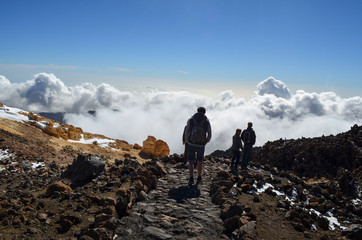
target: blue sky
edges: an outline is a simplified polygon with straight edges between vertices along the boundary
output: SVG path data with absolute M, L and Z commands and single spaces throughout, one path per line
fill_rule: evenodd
M 362 82 L 362 1 L 307 0 L 223 1 L 198 0 L 182 1 L 138 1 L 77 1 L 1 0 L 0 5 L 1 13 L 0 34 L 0 73 L 13 82 L 22 82 L 33 78 L 34 74 L 41 72 L 53 73 L 68 85 L 74 85 L 86 82 L 97 84 L 105 82 L 121 89 L 143 87 L 200 91 L 208 90 L 218 92 L 231 89 L 240 94 L 252 93 L 258 83 L 271 76 L 286 83 L 291 90 L 304 89 L 308 91 L 333 91 L 344 97 L 361 96 Z

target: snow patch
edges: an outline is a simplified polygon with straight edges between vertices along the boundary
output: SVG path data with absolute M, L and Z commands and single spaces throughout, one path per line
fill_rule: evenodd
M 356 199 L 351 200 L 353 205 L 357 206 L 361 204 L 362 204 L 362 200 L 358 198 Z
M 84 135 L 82 133 L 81 135 L 81 139 L 78 141 L 69 139 L 68 141 L 77 143 L 88 144 L 92 144 L 96 143 L 99 146 L 105 148 L 112 148 L 108 145 L 111 143 L 114 143 L 115 141 L 116 140 L 108 139 L 95 138 L 89 139 L 84 139 Z
M 43 130 L 44 129 L 47 127 L 47 124 L 44 124 L 43 121 L 39 121 L 41 122 L 36 122 L 35 125 L 36 127 Z
M 9 151 L 8 149 L 2 150 L 4 149 L 0 149 L 0 160 L 9 159 L 13 158 L 14 156 L 14 154 L 12 153 L 7 152 Z
M 257 188 L 257 181 L 255 181 L 253 185 L 253 186 L 256 190 L 257 191 L 253 190 L 246 193 L 253 194 L 259 194 L 265 192 L 268 188 L 272 188 L 272 191 L 278 195 L 278 196 L 282 196 L 285 195 L 285 199 L 289 201 L 292 205 L 294 204 L 293 200 L 297 199 L 298 196 L 296 188 L 293 187 L 291 196 L 286 195 L 283 191 L 275 190 L 274 186 L 272 184 L 268 183 L 265 184 L 259 188 Z M 321 216 L 328 219 L 329 223 L 329 229 L 331 230 L 335 230 L 336 226 L 342 229 L 344 229 L 347 227 L 342 226 L 339 222 L 337 218 L 333 216 L 333 210 L 335 209 L 332 209 L 325 214 L 323 215 L 318 211 L 314 209 L 304 209 L 309 212 L 313 212 L 319 216 Z M 356 199 L 352 200 L 352 203 L 356 205 L 362 203 L 361 199 Z M 312 228 L 316 229 L 316 226 L 312 226 Z
M 0 118 L 3 118 L 8 119 L 13 121 L 22 122 L 28 121 L 28 116 L 21 114 L 19 113 L 23 113 L 27 114 L 28 112 L 22 110 L 17 108 L 9 107 L 4 105 L 3 107 L 0 107 Z
M 34 169 L 41 168 L 45 167 L 45 164 L 42 162 L 38 162 L 36 163 L 32 162 L 32 168 Z

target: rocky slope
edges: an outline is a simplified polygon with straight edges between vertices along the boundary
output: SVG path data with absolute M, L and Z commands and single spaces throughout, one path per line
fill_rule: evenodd
M 124 142 L 123 149 L 105 148 L 97 144 L 86 144 L 68 141 L 47 134 L 32 124 L 16 122 L 0 117 L 0 239 L 210 239 L 361 239 L 362 230 L 361 171 L 361 139 L 362 127 L 355 126 L 347 133 L 327 137 L 271 142 L 254 151 L 253 161 L 247 172 L 229 172 L 230 159 L 228 152 L 218 151 L 205 158 L 204 179 L 200 185 L 187 186 L 188 172 L 182 157 L 176 154 L 160 158 L 143 158 L 142 149 Z M 156 145 L 155 139 L 151 139 L 147 146 Z M 338 146 L 343 151 L 329 152 Z

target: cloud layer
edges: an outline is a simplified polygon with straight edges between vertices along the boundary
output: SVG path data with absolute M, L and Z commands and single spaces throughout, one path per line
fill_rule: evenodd
M 67 86 L 53 74 L 41 73 L 34 76 L 32 80 L 21 83 L 12 83 L 3 76 L 0 76 L 0 101 L 8 105 L 36 112 L 67 112 L 66 118 L 68 123 L 81 127 L 86 131 L 103 134 L 107 136 L 141 144 L 149 134 L 164 140 L 170 145 L 171 152 L 181 153 L 183 149 L 181 138 L 184 125 L 189 117 L 194 114 L 198 106 L 204 106 L 211 123 L 213 132 L 213 138 L 206 148 L 207 154 L 217 149 L 224 150 L 231 146 L 231 138 L 237 128 L 244 129 L 249 121 L 253 122 L 257 137 L 257 145 L 261 145 L 268 141 L 284 138 L 312 137 L 333 134 L 348 130 L 354 124 L 359 124 L 362 117 L 362 98 L 358 96 L 350 98 L 341 98 L 332 92 L 310 93 L 300 90 L 293 94 L 283 82 L 270 77 L 258 84 L 252 98 L 248 100 L 236 97 L 232 91 L 221 92 L 218 99 L 187 92 L 151 91 L 140 93 L 121 91 L 105 83 L 96 86 L 90 83 L 86 83 L 72 87 Z M 88 110 L 96 110 L 97 114 L 93 116 L 87 114 Z

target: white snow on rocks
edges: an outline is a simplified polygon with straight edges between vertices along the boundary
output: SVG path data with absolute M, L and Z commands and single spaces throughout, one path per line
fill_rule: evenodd
M 0 107 L 0 118 L 3 118 L 19 122 L 30 122 L 30 121 L 34 122 L 33 120 L 29 120 L 28 116 L 22 114 L 20 113 L 28 114 L 29 112 L 20 109 L 7 106 L 4 105 L 3 107 Z M 76 142 L 84 144 L 95 144 L 95 143 L 99 146 L 105 148 L 112 148 L 110 147 L 109 147 L 109 143 L 115 142 L 115 140 L 109 139 L 94 138 L 85 140 L 82 134 L 82 139 L 78 141 L 71 140 L 67 140 L 71 142 Z M 36 127 L 42 130 L 46 128 L 49 123 L 50 122 L 44 121 L 36 121 L 35 124 Z M 56 128 L 60 126 L 60 124 L 54 122 L 53 127 Z M 1 152 L 0 154 L 0 161 L 1 159 Z
M 257 181 L 255 181 L 253 185 L 253 186 L 256 190 L 257 191 L 253 190 L 246 193 L 253 194 L 257 194 L 257 195 L 264 192 L 269 188 L 271 188 L 274 193 L 278 196 L 284 196 L 285 194 L 285 199 L 289 201 L 291 205 L 292 205 L 296 204 L 293 202 L 297 199 L 298 195 L 297 192 L 295 188 L 293 188 L 292 195 L 290 196 L 286 195 L 283 191 L 276 190 L 273 185 L 269 183 L 265 183 L 265 184 L 259 187 L 257 187 Z M 334 209 L 329 210 L 326 214 L 322 214 L 318 211 L 314 209 L 310 209 L 302 208 L 305 210 L 311 213 L 313 212 L 319 216 L 321 216 L 328 219 L 329 221 L 329 229 L 331 230 L 335 230 L 337 225 L 340 229 L 344 229 L 347 227 L 342 226 L 339 222 L 337 218 L 333 216 L 333 213 Z M 361 204 L 362 202 L 360 199 L 356 199 L 352 201 L 355 204 Z M 312 226 L 312 227 L 316 229 L 316 226 Z
M 3 107 L 0 107 L 0 118 L 3 118 L 19 122 L 23 122 L 28 121 L 28 117 L 22 114 L 20 114 L 21 112 L 26 113 L 28 113 L 27 112 L 17 108 L 9 107 L 4 105 Z
M 112 148 L 108 145 L 111 143 L 113 143 L 116 141 L 112 139 L 109 139 L 96 138 L 88 139 L 84 139 L 84 135 L 82 133 L 81 135 L 81 139 L 79 141 L 71 140 L 69 139 L 68 141 L 77 143 L 88 144 L 96 144 L 101 147 L 106 148 Z
M 13 158 L 14 154 L 8 152 L 8 149 L 2 150 L 4 149 L 0 149 L 0 160 L 9 159 Z

